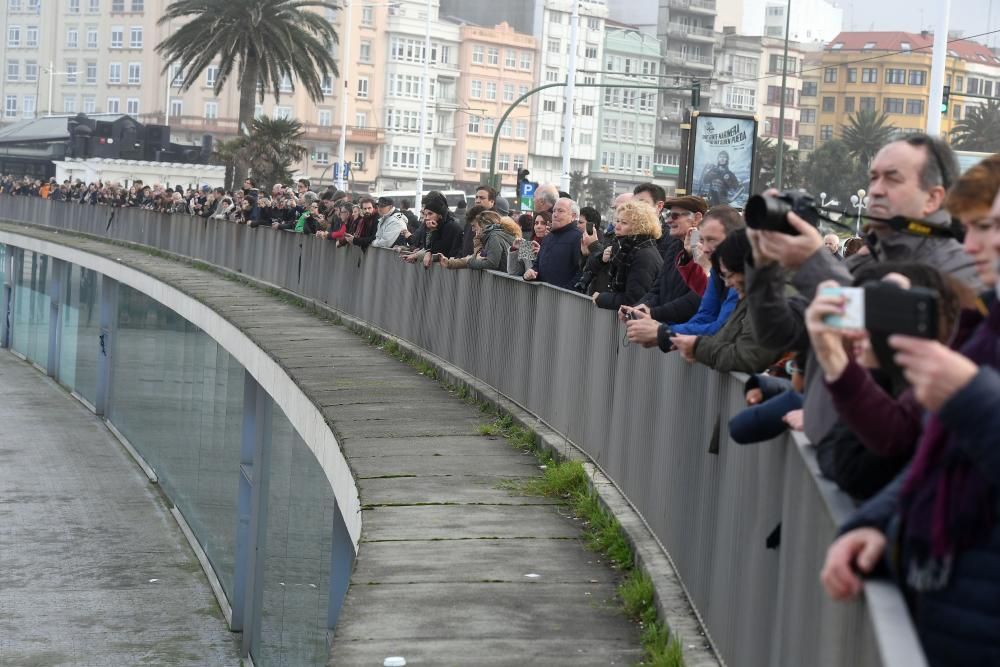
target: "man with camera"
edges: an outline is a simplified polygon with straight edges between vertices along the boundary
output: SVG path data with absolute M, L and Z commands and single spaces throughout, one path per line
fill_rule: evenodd
M 865 249 L 842 263 L 825 249 L 821 232 L 793 210 L 797 208 L 806 216 L 814 212 L 793 193 L 787 199 L 786 232 L 775 229 L 784 226 L 767 215 L 756 216 L 750 203 L 746 212 L 753 255 L 745 273 L 751 320 L 759 343 L 773 349 L 804 351 L 809 345 L 803 313 L 820 283 L 829 279 L 850 286 L 852 272 L 872 261 L 913 261 L 926 263 L 979 289 L 975 268 L 958 241 L 948 235 L 951 218 L 942 208 L 946 193 L 959 171 L 951 148 L 942 140 L 917 133 L 883 146 L 871 163 L 868 214 L 880 220 L 871 220 Z M 836 415 L 815 363 L 806 364 L 805 432 L 811 442 L 819 442 L 834 424 Z M 888 222 L 897 217 L 902 220 L 919 220 L 927 235 L 901 231 Z M 785 297 L 786 270 L 793 271 L 791 282 L 798 294 L 790 298 Z M 774 198 L 779 194 L 771 191 L 763 199 Z

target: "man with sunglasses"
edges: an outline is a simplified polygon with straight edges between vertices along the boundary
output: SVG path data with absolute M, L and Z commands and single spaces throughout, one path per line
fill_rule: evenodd
M 753 252 L 745 277 L 750 316 L 759 344 L 777 349 L 801 351 L 808 349 L 808 337 L 804 324 L 804 309 L 813 298 L 818 285 L 825 280 L 833 280 L 850 286 L 853 272 L 872 261 L 914 261 L 930 265 L 961 280 L 977 291 L 981 289 L 974 265 L 957 240 L 944 236 L 921 236 L 897 231 L 881 222 L 869 221 L 865 248 L 841 263 L 824 249 L 822 236 L 817 229 L 793 213 L 788 213 L 788 222 L 799 234 L 795 236 L 772 231 L 748 230 Z M 890 142 L 875 155 L 869 170 L 869 214 L 881 218 L 903 217 L 946 229 L 951 227 L 951 216 L 942 208 L 947 191 L 959 173 L 957 161 L 951 148 L 941 139 L 918 133 Z M 817 362 L 806 364 L 805 433 L 812 443 L 819 442 L 837 420 Z M 798 294 L 785 298 L 786 269 L 792 271 L 791 282 Z

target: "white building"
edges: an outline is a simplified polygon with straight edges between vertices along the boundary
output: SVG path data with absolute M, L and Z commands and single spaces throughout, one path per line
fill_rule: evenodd
M 786 1 L 778 0 L 717 0 L 718 19 L 716 25 L 719 31 L 728 26 L 735 27 L 738 34 L 784 38 Z M 804 43 L 831 41 L 843 28 L 843 11 L 828 0 L 796 0 L 792 5 L 789 39 Z
M 532 97 L 532 116 L 536 118 L 529 158 L 532 181 L 558 183 L 562 174 L 562 154 L 564 87 L 553 87 Z M 570 43 L 572 0 L 548 0 L 536 3 L 534 30 L 540 49 L 539 83 L 563 82 L 567 80 Z M 603 69 L 604 25 L 608 10 L 603 0 L 580 0 L 576 58 L 577 82 L 598 83 L 597 73 Z M 573 99 L 573 133 L 571 139 L 571 171 L 589 172 L 589 167 L 596 157 L 598 133 L 598 108 L 602 96 L 600 88 L 576 87 Z

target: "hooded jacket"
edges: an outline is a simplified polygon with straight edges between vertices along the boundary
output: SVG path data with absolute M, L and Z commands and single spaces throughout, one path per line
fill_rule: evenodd
M 467 265 L 469 269 L 492 270 L 503 270 L 506 256 L 514 237 L 500 225 L 492 224 L 483 229 L 480 236 L 480 242 L 482 246 L 479 252 L 468 260 Z

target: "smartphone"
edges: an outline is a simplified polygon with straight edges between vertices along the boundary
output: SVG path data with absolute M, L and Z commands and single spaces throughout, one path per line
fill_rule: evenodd
M 831 327 L 843 329 L 865 329 L 874 334 L 900 334 L 929 339 L 938 338 L 938 294 L 933 290 L 920 287 L 905 289 L 893 283 L 884 281 L 873 281 L 862 287 L 838 287 L 822 288 L 821 294 L 827 296 L 843 296 L 845 300 L 845 312 L 841 315 L 828 316 L 824 321 Z
M 695 251 L 697 246 L 701 241 L 700 230 L 693 228 L 690 233 L 689 242 L 689 252 L 693 254 Z
M 588 236 L 592 236 L 594 233 L 594 223 L 588 220 L 586 223 L 585 228 L 586 226 L 586 232 Z
M 843 315 L 829 315 L 824 318 L 824 323 L 833 328 L 859 330 L 865 328 L 865 290 L 860 287 L 825 287 L 820 290 L 820 295 L 830 297 L 843 297 L 845 301 Z

